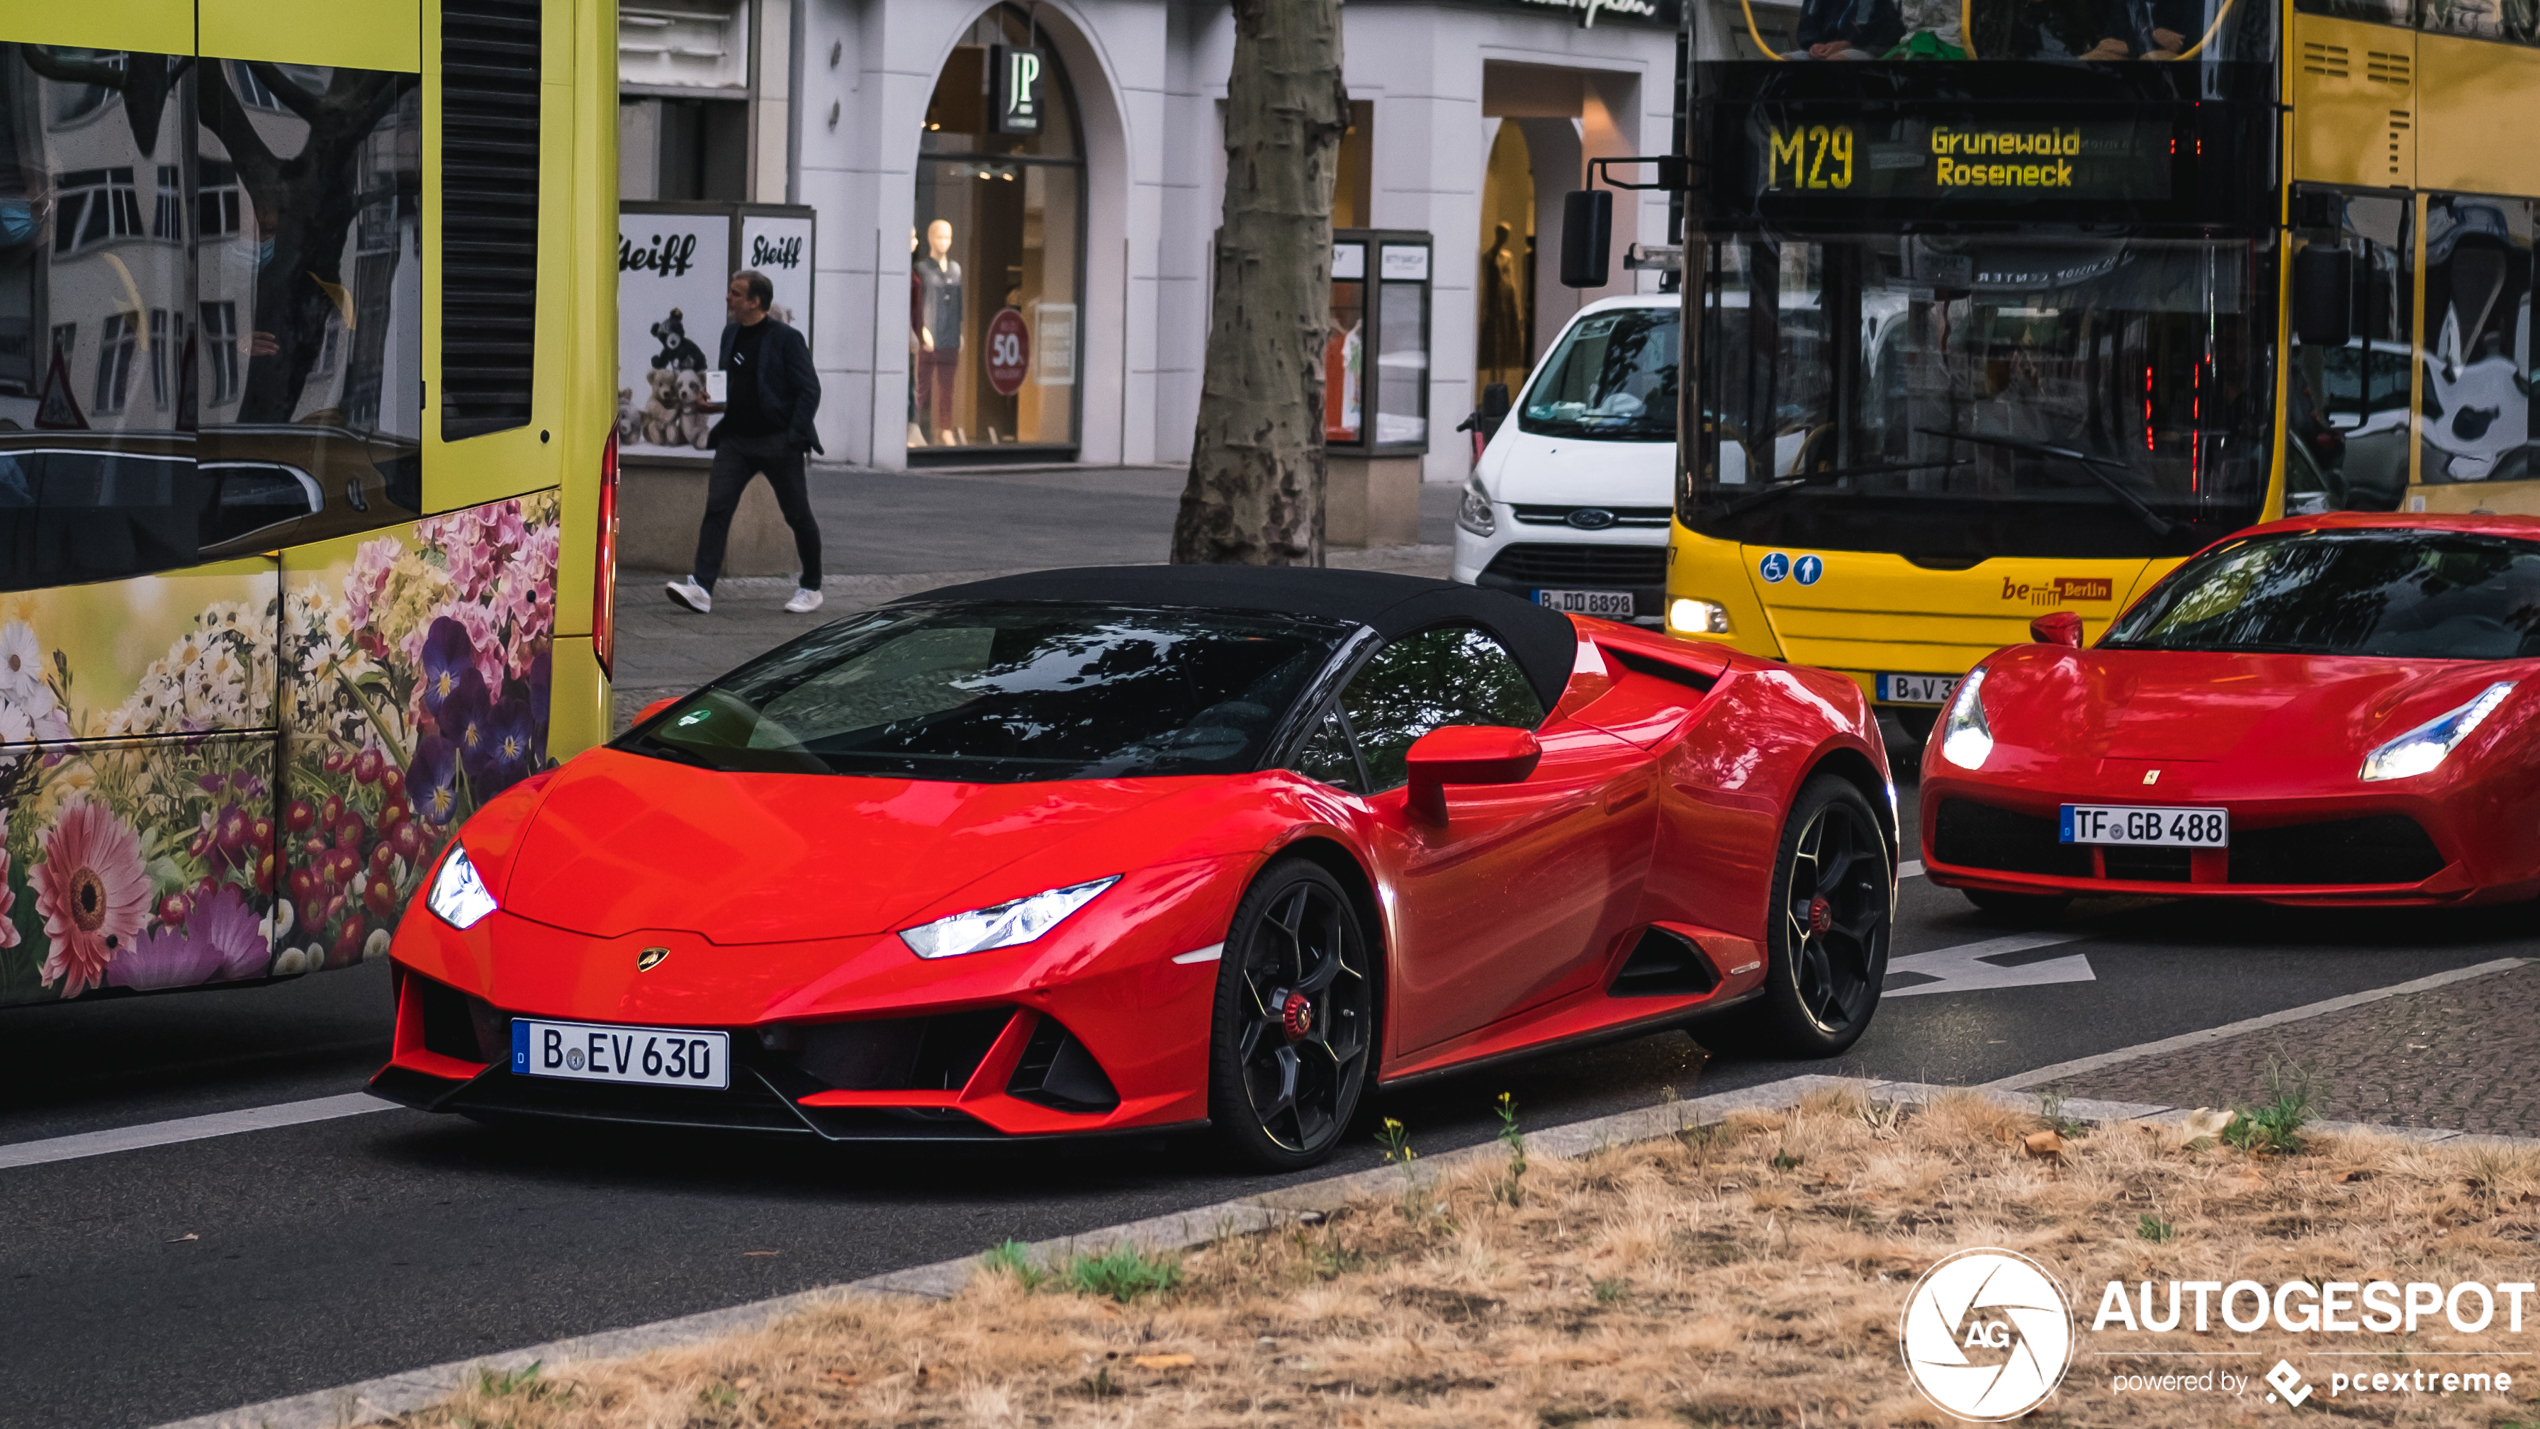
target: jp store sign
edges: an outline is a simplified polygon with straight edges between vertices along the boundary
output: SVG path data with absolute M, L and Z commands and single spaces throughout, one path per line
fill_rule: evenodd
M 2054 1392 L 2072 1361 L 2075 1329 L 2069 1303 L 2054 1279 L 2036 1261 L 2003 1249 L 1972 1249 L 1947 1256 L 1924 1273 L 1908 1295 L 1900 1326 L 1900 1350 L 1915 1387 L 1934 1405 L 1955 1418 L 1978 1422 L 2004 1421 L 2024 1416 Z
M 1043 55 L 1035 48 L 992 46 L 990 57 L 994 128 L 1000 134 L 1038 134 L 1042 126 L 1042 89 L 1046 67 Z

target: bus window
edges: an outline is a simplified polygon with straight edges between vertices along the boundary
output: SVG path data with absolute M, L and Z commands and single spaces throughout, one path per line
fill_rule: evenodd
M 1783 59 L 1800 61 L 1975 59 L 2104 63 L 2131 60 L 2265 61 L 2273 54 L 2273 6 L 2246 0 L 1969 0 L 1803 0 Z M 2407 0 L 2301 0 L 2306 10 L 2317 4 L 2402 7 L 2391 22 L 2405 24 Z M 1749 37 L 1759 46 L 1765 43 L 1750 0 L 1746 0 Z
M 2270 367 L 2247 301 L 2254 255 L 2248 242 L 2003 236 L 1880 236 L 1807 242 L 1742 237 L 1716 244 L 1706 296 L 1705 435 L 1692 463 L 1683 520 L 1702 534 L 1745 543 L 1994 556 L 2137 556 L 2183 554 L 2254 519 L 2269 479 Z
M 2533 478 L 2529 399 L 2532 370 L 2530 334 L 2533 268 L 2533 204 L 2529 200 L 2437 194 L 2427 200 L 2425 239 L 2423 389 L 2419 480 L 2426 484 L 2523 480 Z
M 2327 204 L 2337 227 L 2311 230 L 2304 244 L 2332 243 L 2351 253 L 2355 287 L 2349 301 L 2352 327 L 2347 342 L 2334 348 L 2305 343 L 2294 332 L 2288 352 L 2287 409 L 2288 505 L 2294 509 L 2395 510 L 2408 484 L 2409 405 L 2411 398 L 2411 204 L 2403 198 L 2305 190 L 2305 202 Z

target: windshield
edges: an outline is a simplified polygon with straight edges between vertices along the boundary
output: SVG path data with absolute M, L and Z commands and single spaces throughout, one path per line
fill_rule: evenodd
M 2269 391 L 2264 345 L 2251 340 L 2254 249 L 2248 242 L 1888 235 L 1815 241 L 1748 236 L 1713 243 L 1702 351 L 1704 430 L 1689 467 L 1682 519 L 1702 533 L 1739 541 L 1973 559 L 2000 556 L 2132 557 L 2186 554 L 2255 520 L 2268 477 Z
M 1787 11 L 1742 0 L 1744 33 L 1731 37 L 1737 60 L 1769 56 L 1794 61 L 1935 60 L 2020 60 L 2070 63 L 2263 61 L 2273 57 L 2274 6 L 2227 0 L 1966 0 L 1805 0 L 1792 21 Z M 2396 4 L 2404 12 L 2405 0 L 2303 0 L 2303 9 L 2339 7 L 2381 12 Z
M 2463 533 L 2405 530 L 2296 532 L 2237 542 L 2184 564 L 2114 625 L 2099 649 L 2221 650 L 2451 659 L 2512 659 L 2540 655 L 2540 545 Z
M 1680 312 L 1678 308 L 1631 308 L 1588 315 L 1572 325 L 1528 386 L 1519 415 L 1521 430 L 1539 435 L 1625 441 L 1674 441 L 1677 434 L 1677 376 Z
M 888 608 L 827 627 L 760 658 L 626 734 L 616 747 L 720 770 L 857 774 L 968 782 L 1002 782 L 1242 772 L 1256 767 L 1281 716 L 1356 627 L 1338 621 L 1214 611 L 1029 603 L 966 603 Z

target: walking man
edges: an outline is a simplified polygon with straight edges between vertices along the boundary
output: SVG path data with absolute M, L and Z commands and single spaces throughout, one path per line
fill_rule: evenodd
M 758 271 L 735 272 L 726 293 L 728 323 L 721 336 L 719 366 L 727 375 L 726 402 L 702 405 L 702 410 L 724 414 L 705 442 L 715 452 L 710 473 L 707 506 L 690 575 L 666 586 L 671 600 L 701 614 L 711 609 L 711 591 L 719 576 L 734 512 L 752 477 L 764 472 L 795 539 L 801 571 L 797 590 L 783 609 L 806 614 L 822 605 L 819 533 L 806 496 L 805 454 L 822 450 L 813 424 L 822 391 L 804 338 L 785 323 L 769 318 L 773 283 Z

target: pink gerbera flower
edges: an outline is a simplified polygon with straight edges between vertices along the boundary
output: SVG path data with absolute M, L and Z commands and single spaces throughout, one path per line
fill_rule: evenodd
M 9 859 L 5 849 L 0 849 L 0 948 L 16 947 L 19 942 L 18 930 L 11 916 L 14 908 L 15 890 L 10 887 L 7 878 Z M 0 814 L 0 826 L 4 826 L 5 816 Z
M 147 920 L 152 892 L 134 832 L 106 806 L 73 796 L 56 825 L 43 836 L 43 856 L 31 877 L 50 946 L 41 976 L 45 986 L 62 980 L 66 999 L 103 983 L 107 964 L 134 944 Z

